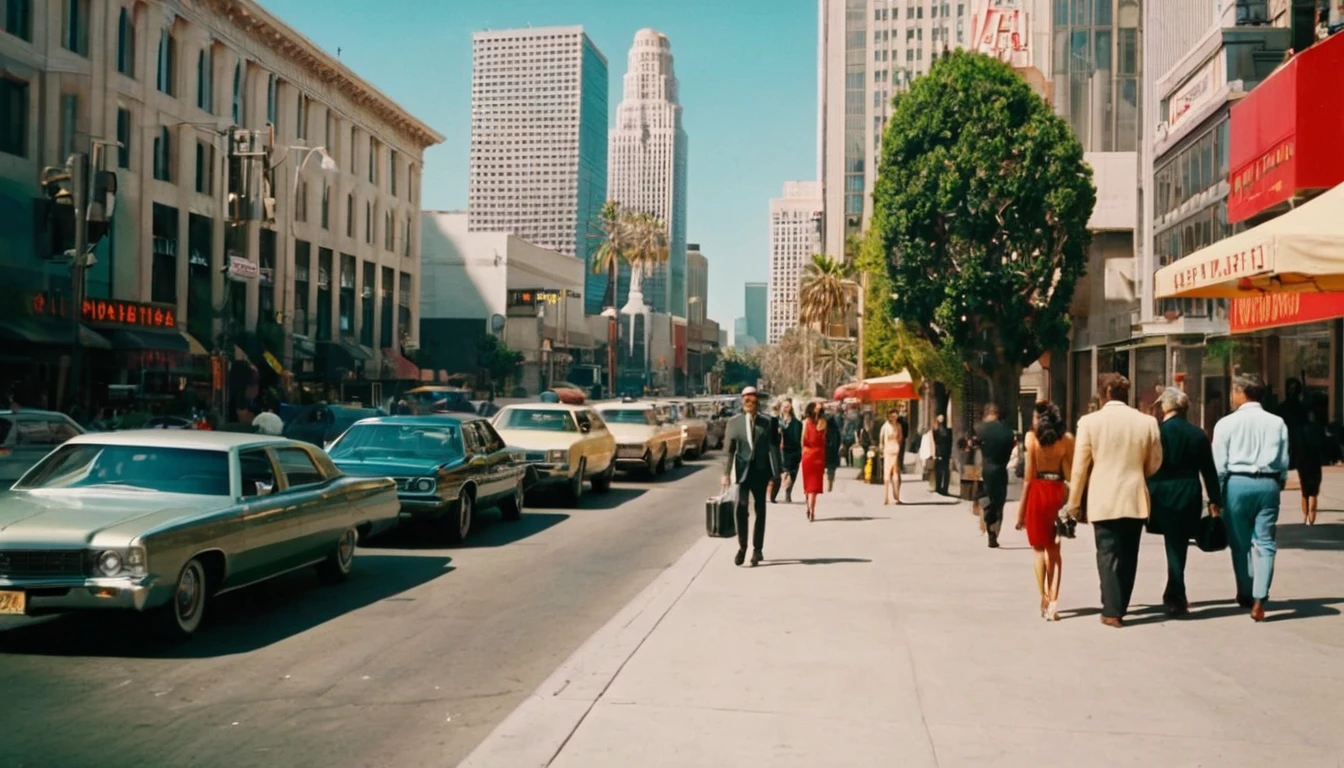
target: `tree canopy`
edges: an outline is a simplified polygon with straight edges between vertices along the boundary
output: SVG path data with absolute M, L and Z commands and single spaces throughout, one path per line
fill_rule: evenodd
M 934 347 L 952 349 L 971 371 L 989 378 L 1002 405 L 1014 408 L 1017 375 L 1045 352 L 1067 344 L 1068 311 L 1076 283 L 1086 270 L 1089 219 L 1097 196 L 1081 147 L 1068 127 L 1011 67 L 990 57 L 955 51 L 938 60 L 930 71 L 893 99 L 892 114 L 884 136 L 871 225 L 884 258 L 890 293 L 886 309 Z

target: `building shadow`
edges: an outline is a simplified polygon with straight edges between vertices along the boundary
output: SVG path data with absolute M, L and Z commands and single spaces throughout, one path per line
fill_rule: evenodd
M 835 558 L 809 558 L 777 559 L 765 560 L 760 563 L 758 567 L 786 565 L 813 565 L 854 564 L 871 563 L 872 559 L 862 558 L 855 558 L 837 557 Z
M 1277 528 L 1277 544 L 1280 549 L 1293 549 L 1323 551 L 1344 551 L 1344 524 L 1339 523 L 1321 524 L 1318 517 L 1318 524 L 1311 526 L 1300 523 L 1285 524 L 1281 522 Z M 1290 512 L 1286 510 L 1280 514 L 1281 518 Z M 1299 514 L 1295 508 L 1291 513 Z
M 540 533 L 568 519 L 568 514 L 525 510 L 520 521 L 505 521 L 492 510 L 479 510 L 465 542 L 450 549 L 467 549 L 497 547 L 523 540 Z M 415 520 L 404 522 L 396 527 L 368 541 L 366 546 L 376 549 L 391 550 L 446 550 L 450 548 L 444 536 L 430 521 Z
M 209 658 L 243 654 L 258 650 L 380 601 L 388 600 L 454 571 L 447 556 L 366 554 L 361 550 L 349 581 L 338 585 L 322 585 L 311 567 L 209 600 L 199 633 L 188 642 L 173 644 L 159 643 L 148 636 L 142 614 L 131 612 L 93 612 L 73 614 L 0 632 L 0 653 L 21 655 L 150 658 Z
M 598 493 L 587 487 L 577 507 L 570 507 L 561 490 L 543 492 L 537 491 L 529 492 L 526 502 L 530 510 L 559 508 L 582 509 L 613 509 L 647 494 L 647 488 L 613 487 L 605 493 Z

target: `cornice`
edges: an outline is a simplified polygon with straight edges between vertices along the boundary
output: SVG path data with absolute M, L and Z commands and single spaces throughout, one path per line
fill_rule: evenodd
M 421 150 L 443 142 L 445 137 L 417 118 L 293 28 L 273 16 L 253 0 L 192 0 L 196 4 L 217 14 L 228 21 L 238 30 L 310 73 L 318 81 L 341 92 L 356 106 L 366 109 L 411 141 Z

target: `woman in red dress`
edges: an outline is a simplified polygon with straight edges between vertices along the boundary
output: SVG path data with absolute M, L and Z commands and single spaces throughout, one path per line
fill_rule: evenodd
M 1017 529 L 1024 530 L 1035 555 L 1035 572 L 1040 598 L 1041 616 L 1049 621 L 1058 620 L 1057 604 L 1062 572 L 1057 522 L 1067 499 L 1067 483 L 1070 477 L 1074 438 L 1066 432 L 1059 408 L 1045 400 L 1035 405 L 1032 431 L 1027 434 L 1025 442 L 1026 455 L 1023 492 L 1018 514 Z
M 824 412 L 815 401 L 807 404 L 804 414 L 804 427 L 802 445 L 801 473 L 808 520 L 815 520 L 817 498 L 823 491 L 826 469 L 826 435 L 827 423 Z

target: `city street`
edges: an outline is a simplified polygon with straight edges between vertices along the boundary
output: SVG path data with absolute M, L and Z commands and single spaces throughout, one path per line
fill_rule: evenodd
M 5 691 L 4 737 L 0 739 L 0 766 L 23 766 L 448 766 L 456 764 L 587 638 L 704 534 L 703 499 L 717 487 L 719 453 L 651 482 L 618 482 L 608 495 L 585 494 L 579 509 L 531 507 L 520 524 L 504 524 L 493 511 L 484 511 L 466 547 L 451 550 L 428 543 L 422 533 L 397 531 L 360 550 L 354 578 L 344 586 L 322 587 L 310 570 L 220 598 L 211 606 L 201 635 L 182 646 L 154 646 L 129 631 L 123 617 L 66 617 L 29 624 L 0 623 L 0 689 Z

